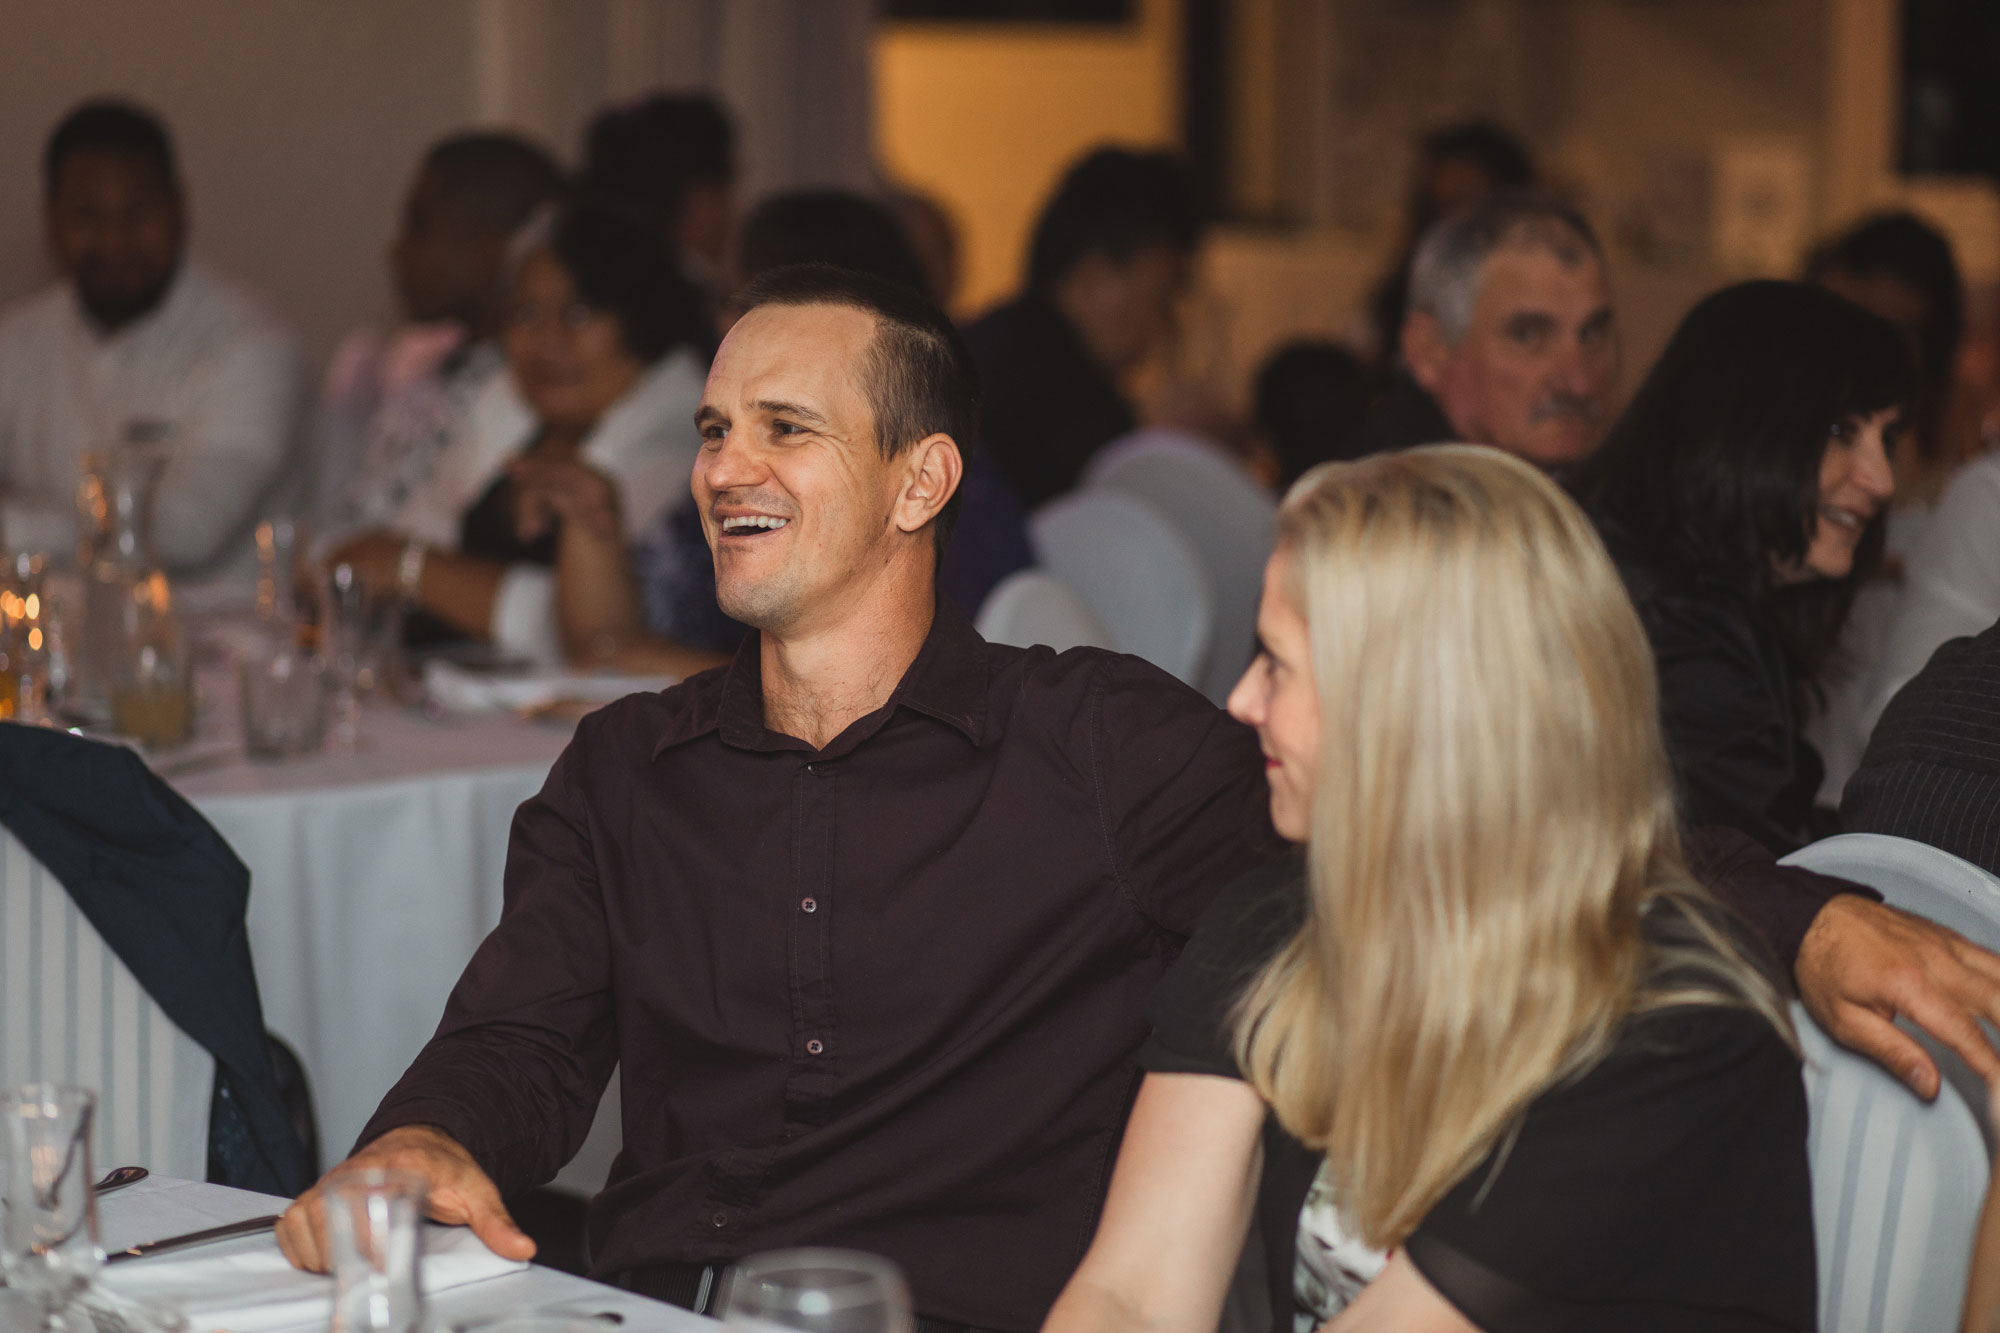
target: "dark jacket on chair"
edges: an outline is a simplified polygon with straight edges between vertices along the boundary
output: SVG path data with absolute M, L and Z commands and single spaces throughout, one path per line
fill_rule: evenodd
M 250 874 L 204 817 L 129 750 L 49 729 L 0 724 L 0 822 L 59 880 L 79 909 L 167 1017 L 214 1056 L 218 1066 L 210 1132 L 210 1177 L 220 1184 L 292 1196 L 312 1184 L 315 1167 L 284 1102 L 266 1033 L 244 925 Z

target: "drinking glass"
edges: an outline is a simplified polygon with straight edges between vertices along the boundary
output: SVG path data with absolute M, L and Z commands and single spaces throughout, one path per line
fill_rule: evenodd
M 275 640 L 240 664 L 240 690 L 243 738 L 246 754 L 255 759 L 287 759 L 316 751 L 324 740 L 325 706 L 321 660 L 293 643 Z
M 30 1084 L 0 1095 L 0 1121 L 4 1121 L 6 1144 L 4 1211 L 0 1213 L 0 1255 L 9 1285 L 39 1307 L 44 1328 L 67 1328 L 65 1313 L 90 1284 L 103 1262 L 94 1197 L 91 1140 L 96 1098 L 87 1089 L 47 1084 Z
M 346 1171 L 332 1177 L 325 1186 L 324 1207 L 335 1280 L 332 1333 L 418 1333 L 423 1327 L 420 1273 L 422 1220 L 426 1201 L 426 1185 L 420 1177 L 404 1172 L 370 1168 Z
M 862 1252 L 825 1248 L 808 1248 L 773 1252 L 745 1259 L 731 1270 L 717 1311 L 727 1327 L 744 1331 L 795 1330 L 801 1333 L 912 1333 L 914 1323 L 907 1287 L 899 1270 L 887 1260 Z

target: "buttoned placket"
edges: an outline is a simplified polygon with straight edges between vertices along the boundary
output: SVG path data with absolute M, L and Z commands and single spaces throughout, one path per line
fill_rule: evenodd
M 805 1128 L 827 1123 L 837 1082 L 838 1034 L 830 932 L 834 914 L 838 812 L 839 764 L 818 758 L 802 763 L 794 775 L 793 889 L 787 954 L 792 1023 L 792 1059 L 785 1085 L 785 1119 L 788 1127 Z

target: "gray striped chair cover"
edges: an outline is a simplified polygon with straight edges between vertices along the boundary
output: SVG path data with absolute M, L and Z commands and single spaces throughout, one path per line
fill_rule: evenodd
M 0 828 L 0 1087 L 40 1080 L 79 1085 L 94 1090 L 100 1099 L 93 1153 L 101 1171 L 113 1165 L 141 1164 L 158 1174 L 193 1180 L 206 1178 L 209 1113 L 215 1066 L 211 1055 L 167 1019 L 75 905 L 63 887 L 11 834 Z
M 1822 1330 L 1894 1329 L 1917 1333 L 1957 1330 L 1974 1232 L 1988 1176 L 1990 1133 L 1982 1082 L 1963 1063 L 1926 1040 L 1947 1078 L 1935 1102 L 1926 1106 L 1874 1063 L 1838 1047 L 1795 1004 L 1794 1013 L 1806 1061 Z M 1946 925 L 1986 948 L 2000 950 L 2000 882 L 1977 866 L 1926 844 L 1879 834 L 1848 834 L 1821 840 L 1784 861 L 1875 887 L 1894 906 Z
M 1952 1085 L 1944 1083 L 1935 1102 L 1926 1105 L 1872 1061 L 1837 1046 L 1796 1003 L 1792 1011 L 1803 1051 L 1809 1112 L 1808 1144 L 1819 1273 L 1820 1329 L 1827 1333 L 1954 1333 L 1959 1324 L 1973 1238 L 1987 1180 L 1988 1154 L 1973 1115 Z

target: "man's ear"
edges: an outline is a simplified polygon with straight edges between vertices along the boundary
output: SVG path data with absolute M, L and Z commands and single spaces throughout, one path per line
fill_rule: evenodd
M 1452 350 L 1437 319 L 1428 313 L 1412 310 L 1405 315 L 1400 334 L 1400 348 L 1402 359 L 1410 374 L 1427 392 L 1436 395 L 1439 391 Z
M 935 519 L 958 488 L 962 478 L 964 463 L 958 446 L 948 434 L 936 433 L 925 438 L 909 448 L 904 474 L 904 482 L 895 507 L 894 520 L 901 531 L 914 533 Z

